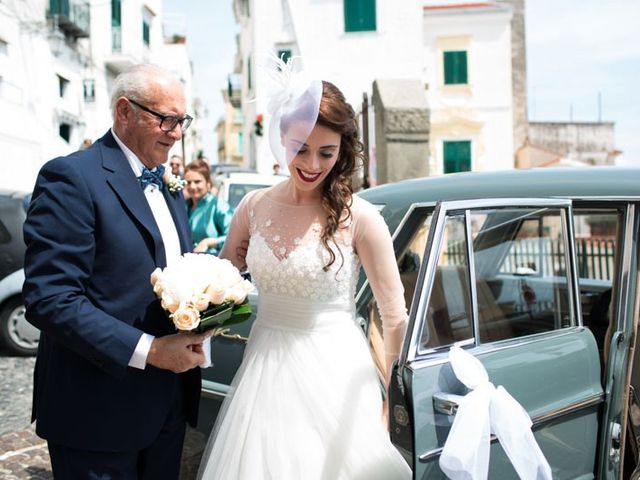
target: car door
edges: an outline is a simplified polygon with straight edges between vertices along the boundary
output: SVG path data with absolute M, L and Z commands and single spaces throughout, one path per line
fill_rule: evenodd
M 202 370 L 202 382 L 200 408 L 198 424 L 198 430 L 208 435 L 214 424 L 221 406 L 229 391 L 231 383 L 242 361 L 247 340 L 257 312 L 257 292 L 253 291 L 248 295 L 248 299 L 252 306 L 252 316 L 244 322 L 218 332 L 211 338 L 211 354 L 212 366 Z
M 415 286 L 411 298 L 409 326 L 403 350 L 390 385 L 391 432 L 392 440 L 412 465 L 415 479 L 445 478 L 438 465 L 438 460 L 455 415 L 456 396 L 466 395 L 467 390 L 456 378 L 448 362 L 448 350 L 458 344 L 481 361 L 495 386 L 502 385 L 524 408 L 532 418 L 534 435 L 552 468 L 554 478 L 592 478 L 596 462 L 600 411 L 603 400 L 599 352 L 593 334 L 581 324 L 580 301 L 577 279 L 570 200 L 537 199 L 484 199 L 439 203 L 433 211 L 414 209 L 403 224 L 404 231 L 395 236 L 398 242 L 406 241 L 399 264 L 412 266 L 401 273 L 401 277 L 412 276 Z M 499 444 L 492 442 L 489 478 L 518 478 Z

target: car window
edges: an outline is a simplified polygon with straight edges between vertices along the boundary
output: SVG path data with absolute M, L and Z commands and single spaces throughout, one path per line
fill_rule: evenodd
M 604 352 L 605 339 L 611 318 L 611 304 L 612 290 L 616 276 L 618 238 L 622 223 L 622 212 L 614 209 L 604 209 L 586 208 L 584 209 L 574 209 L 574 219 L 576 243 L 577 266 L 578 270 L 583 324 L 591 330 L 595 338 L 602 357 Z
M 501 340 L 550 331 L 572 325 L 572 315 L 569 277 L 567 273 L 567 258 L 565 247 L 567 236 L 562 210 L 554 208 L 534 209 L 505 209 L 497 211 L 480 211 L 471 213 L 471 225 L 477 225 L 477 230 L 473 234 L 473 245 L 480 343 Z
M 447 215 L 437 263 L 421 333 L 420 350 L 432 349 L 475 338 L 477 344 L 520 337 L 564 328 L 575 324 L 571 301 L 566 248 L 567 235 L 563 211 L 558 208 L 498 208 L 485 210 L 471 210 Z M 475 291 L 475 306 L 472 302 L 471 284 Z M 474 254 L 469 262 L 469 250 Z M 477 323 L 473 321 L 474 312 L 477 316 Z
M 231 207 L 235 209 L 246 194 L 254 190 L 267 187 L 270 185 L 264 184 L 245 184 L 233 183 L 229 185 L 229 189 L 228 202 Z
M 429 304 L 421 335 L 421 347 L 426 348 L 434 348 L 471 338 L 473 338 L 472 312 L 469 279 L 466 233 L 464 215 L 446 217 L 445 232 L 431 291 Z

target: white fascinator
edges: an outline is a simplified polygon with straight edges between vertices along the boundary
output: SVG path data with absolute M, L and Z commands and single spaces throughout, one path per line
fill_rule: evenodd
M 310 79 L 300 67 L 300 57 L 291 57 L 286 62 L 272 54 L 265 65 L 270 80 L 269 99 L 267 106 L 269 117 L 268 135 L 270 148 L 275 158 L 284 168 L 288 165 L 305 143 L 316 123 L 318 116 L 322 94 L 322 80 Z

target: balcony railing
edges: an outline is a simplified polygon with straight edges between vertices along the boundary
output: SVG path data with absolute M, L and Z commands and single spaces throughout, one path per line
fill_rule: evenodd
M 239 108 L 241 105 L 241 92 L 242 78 L 240 74 L 233 73 L 228 76 L 228 95 L 230 103 L 236 108 Z
M 49 0 L 49 17 L 56 19 L 57 25 L 63 32 L 75 38 L 85 37 L 89 37 L 90 33 L 90 8 L 88 3 L 77 0 Z

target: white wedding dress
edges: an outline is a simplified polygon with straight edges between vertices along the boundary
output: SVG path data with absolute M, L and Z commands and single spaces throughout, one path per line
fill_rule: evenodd
M 381 420 L 381 385 L 365 336 L 354 320 L 354 295 L 363 253 L 370 266 L 367 270 L 382 314 L 386 344 L 398 348 L 406 320 L 403 295 L 392 252 L 389 264 L 380 266 L 376 258 L 381 249 L 391 249 L 388 231 L 376 209 L 362 199 L 354 198 L 351 221 L 336 239 L 336 260 L 327 271 L 322 271 L 330 257 L 320 241 L 324 215 L 320 206 L 295 206 L 282 204 L 269 197 L 269 189 L 247 195 L 237 210 L 225 248 L 235 249 L 236 239 L 251 235 L 246 261 L 259 292 L 258 312 L 241 365 L 232 384 L 230 397 L 225 400 L 204 454 L 198 477 L 204 480 L 390 480 L 411 478 L 410 468 L 392 444 Z M 388 267 L 396 273 L 388 280 Z

